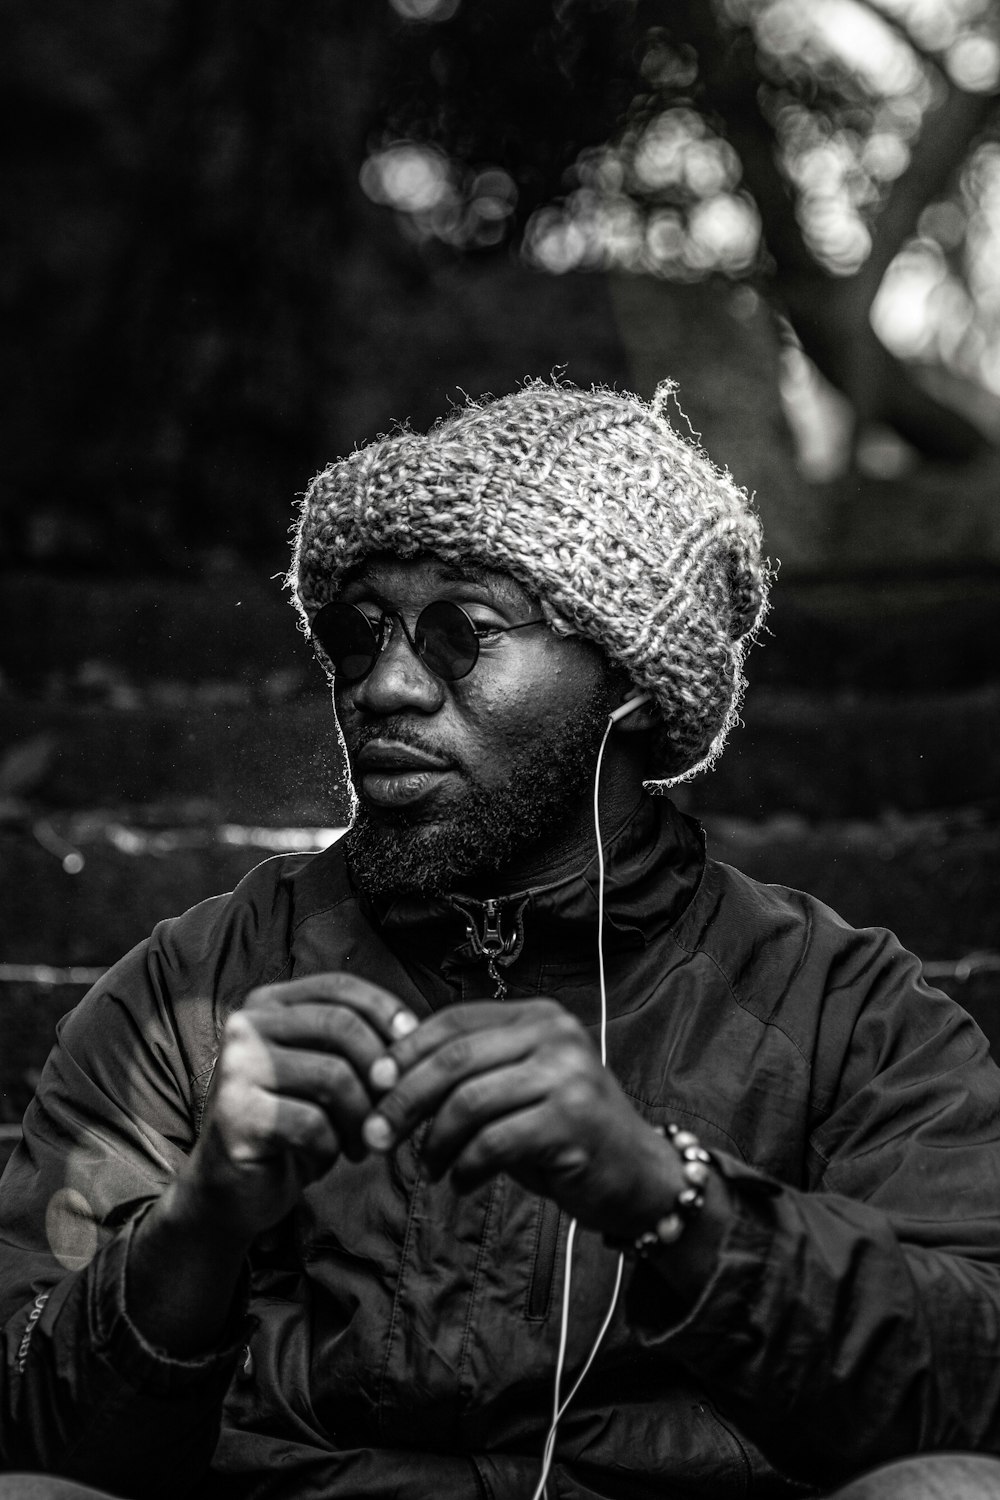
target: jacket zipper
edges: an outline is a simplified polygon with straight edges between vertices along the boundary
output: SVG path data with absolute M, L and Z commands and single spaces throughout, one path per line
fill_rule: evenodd
M 469 903 L 456 899 L 453 903 L 466 918 L 466 932 L 475 952 L 485 960 L 489 977 L 495 987 L 494 999 L 503 1000 L 507 995 L 507 985 L 498 968 L 498 961 L 511 962 L 510 954 L 516 956 L 523 940 L 521 917 L 528 898 L 522 901 L 514 916 L 514 930 L 506 937 L 501 929 L 502 904 L 494 897 L 481 902 Z M 474 911 L 469 908 L 473 905 L 481 908 L 481 933 Z
M 556 1259 L 558 1250 L 561 1213 L 557 1205 L 549 1199 L 542 1199 L 532 1276 L 529 1288 L 526 1312 L 529 1319 L 544 1320 L 548 1314 L 551 1300 Z

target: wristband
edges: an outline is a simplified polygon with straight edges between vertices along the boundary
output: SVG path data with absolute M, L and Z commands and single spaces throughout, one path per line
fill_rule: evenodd
M 626 1249 L 640 1257 L 646 1257 L 652 1250 L 673 1244 L 680 1238 L 688 1224 L 700 1211 L 705 1201 L 705 1191 L 710 1175 L 711 1157 L 693 1133 L 672 1123 L 664 1127 L 655 1127 L 669 1141 L 680 1156 L 685 1185 L 677 1195 L 670 1210 L 656 1221 L 655 1225 L 632 1241 L 615 1241 L 606 1236 L 606 1242 L 613 1247 Z

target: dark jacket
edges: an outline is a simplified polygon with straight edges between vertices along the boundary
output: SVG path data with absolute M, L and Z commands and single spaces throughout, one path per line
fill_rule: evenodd
M 181 1165 L 199 1130 L 222 1021 L 253 985 L 334 969 L 355 970 L 397 993 L 418 1013 L 494 992 L 455 905 L 400 900 L 373 910 L 353 892 L 337 850 L 267 861 L 229 894 L 160 925 L 66 1017 L 0 1192 L 0 1288 L 5 1329 L 0 1453 L 9 1466 L 49 1468 L 128 1495 L 213 1494 L 305 1500 L 370 1497 L 531 1497 L 551 1407 L 566 1229 L 553 1205 L 500 1178 L 464 1198 L 421 1177 L 411 1143 L 387 1159 L 337 1163 L 251 1256 L 247 1315 L 236 1314 L 225 1348 L 204 1361 L 173 1362 L 147 1346 L 128 1318 L 123 1266 L 131 1224 Z M 637 1109 L 650 1121 L 688 1124 L 715 1153 L 738 1212 L 697 1305 L 680 1308 L 651 1264 L 628 1262 L 624 1292 L 596 1362 L 562 1422 L 550 1495 L 646 1497 L 804 1494 L 897 1455 L 930 1448 L 1000 1448 L 1000 1077 L 971 1018 L 921 981 L 919 965 L 886 931 L 852 929 L 811 897 L 759 884 L 704 858 L 699 831 L 665 802 L 648 802 L 611 843 L 606 909 L 610 1065 Z M 516 952 L 505 974 L 512 996 L 553 995 L 597 1032 L 594 873 L 504 903 L 499 916 Z M 566 1378 L 580 1369 L 611 1296 L 616 1260 L 596 1234 L 578 1233 Z

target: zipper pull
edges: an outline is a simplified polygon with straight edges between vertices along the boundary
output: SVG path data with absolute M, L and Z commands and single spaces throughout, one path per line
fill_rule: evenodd
M 487 899 L 483 905 L 482 935 L 477 939 L 485 960 L 489 976 L 495 987 L 495 1000 L 505 1000 L 508 986 L 496 967 L 496 959 L 505 949 L 506 945 L 500 930 L 499 905 L 495 899 Z
M 508 925 L 512 921 L 512 929 L 505 938 L 500 924 L 504 913 L 502 902 L 492 897 L 481 901 L 470 899 L 452 898 L 452 905 L 466 917 L 466 935 L 474 952 L 485 960 L 488 974 L 497 989 L 494 998 L 501 1000 L 506 998 L 507 986 L 498 968 L 498 961 L 507 964 L 514 961 L 520 952 L 523 941 L 523 913 L 528 901 L 525 895 L 514 912 L 507 911 Z
M 493 957 L 502 952 L 510 945 L 505 941 L 500 930 L 500 919 L 498 902 L 492 899 L 487 899 L 484 904 L 483 931 L 481 942 L 482 949 L 486 955 Z
M 485 955 L 488 974 L 495 987 L 494 1000 L 502 1001 L 507 998 L 508 988 L 505 980 L 496 967 L 494 955 L 490 952 Z

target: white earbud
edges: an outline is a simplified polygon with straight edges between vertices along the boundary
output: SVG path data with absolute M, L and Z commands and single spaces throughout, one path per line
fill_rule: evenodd
M 631 697 L 609 715 L 610 721 L 614 723 L 620 720 L 647 702 L 651 700 L 651 694 L 647 692 L 641 692 Z

